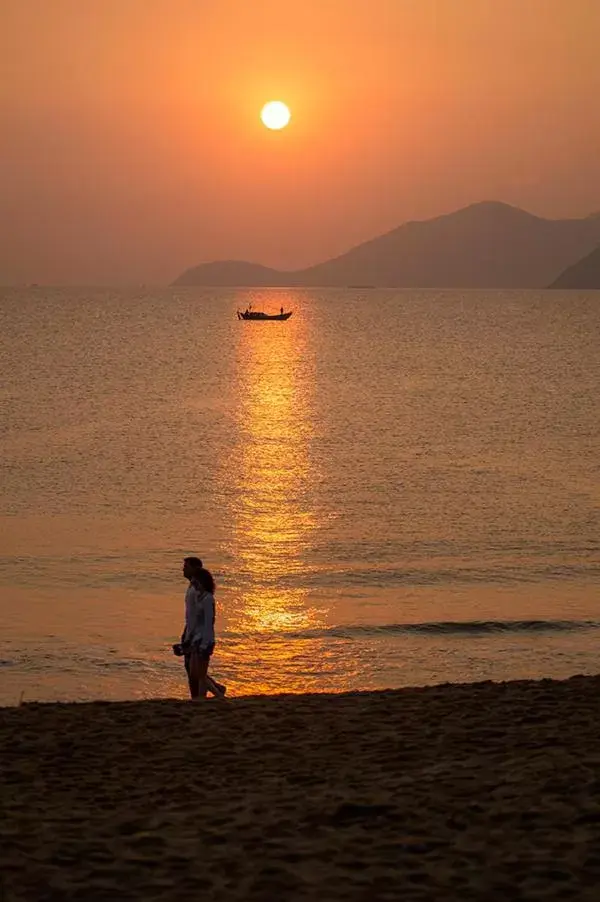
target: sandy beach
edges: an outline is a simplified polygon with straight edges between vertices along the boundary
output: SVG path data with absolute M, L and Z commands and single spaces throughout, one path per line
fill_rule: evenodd
M 365 694 L 261 697 L 195 704 L 168 700 L 152 702 L 33 705 L 0 709 L 0 758 L 3 816 L 0 820 L 0 865 L 3 900 L 170 900 L 202 897 L 213 900 L 428 900 L 597 899 L 600 878 L 600 677 L 575 677 L 571 680 L 442 686 Z

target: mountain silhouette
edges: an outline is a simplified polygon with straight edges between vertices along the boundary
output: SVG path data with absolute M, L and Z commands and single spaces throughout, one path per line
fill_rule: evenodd
M 565 270 L 550 286 L 552 288 L 575 289 L 600 289 L 600 245 L 589 254 Z
M 580 219 L 554 220 L 544 219 L 504 203 L 489 201 L 474 204 L 449 214 L 423 221 L 410 221 L 387 233 L 356 246 L 340 256 L 301 270 L 281 271 L 242 261 L 225 261 L 202 264 L 190 268 L 176 279 L 175 285 L 242 286 L 246 287 L 287 286 L 354 286 L 437 288 L 526 288 L 545 287 L 556 279 L 564 269 L 592 250 L 600 241 L 600 214 Z
M 179 285 L 241 286 L 253 286 L 260 287 L 290 285 L 286 274 L 259 264 L 244 261 L 226 260 L 203 264 L 188 270 L 172 284 Z

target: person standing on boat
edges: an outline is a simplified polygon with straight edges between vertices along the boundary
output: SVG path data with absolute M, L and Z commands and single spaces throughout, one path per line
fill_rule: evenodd
M 283 315 L 284 311 L 284 309 L 282 305 L 280 309 L 280 314 Z
M 183 563 L 183 576 L 190 581 L 185 598 L 185 625 L 180 645 L 174 647 L 175 654 L 183 652 L 191 699 L 195 701 L 206 696 L 207 690 L 217 697 L 224 697 L 226 688 L 208 676 L 208 666 L 215 647 L 215 601 L 214 597 L 215 585 L 212 575 L 202 564 L 201 559 L 194 557 L 187 557 Z

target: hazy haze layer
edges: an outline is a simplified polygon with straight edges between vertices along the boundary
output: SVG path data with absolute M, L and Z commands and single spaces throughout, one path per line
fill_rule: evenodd
M 152 0 L 2 0 L 0 11 L 0 127 L 2 135 L 0 250 L 0 282 L 168 282 L 193 262 L 240 258 L 287 270 L 312 265 L 410 220 L 431 217 L 483 199 L 495 198 L 547 217 L 582 216 L 600 208 L 600 68 L 598 52 L 600 5 L 596 0 L 455 0 L 352 0 L 259 0 L 250 4 L 239 0 Z M 263 102 L 276 96 L 290 104 L 293 125 L 277 135 L 264 130 L 257 116 Z

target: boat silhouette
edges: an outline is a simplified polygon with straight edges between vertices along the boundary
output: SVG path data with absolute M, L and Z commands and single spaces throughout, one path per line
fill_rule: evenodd
M 283 307 L 281 312 L 277 314 L 268 314 L 264 312 L 247 309 L 244 311 L 237 311 L 237 315 L 239 320 L 260 321 L 266 320 L 275 321 L 284 321 L 290 318 L 293 311 L 284 312 Z

